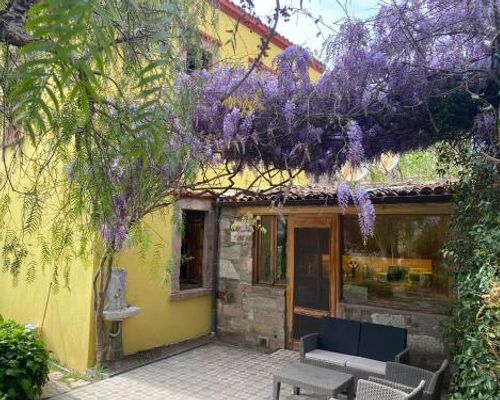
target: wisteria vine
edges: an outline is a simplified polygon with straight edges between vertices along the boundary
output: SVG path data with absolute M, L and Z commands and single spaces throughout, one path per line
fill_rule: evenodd
M 382 6 L 375 17 L 367 21 L 348 19 L 339 27 L 339 33 L 328 41 L 326 48 L 330 66 L 315 82 L 311 81 L 308 71 L 310 54 L 296 45 L 285 50 L 275 59 L 275 74 L 263 71 L 251 75 L 242 82 L 247 70 L 241 66 L 223 66 L 212 71 L 203 70 L 180 80 L 186 90 L 199 90 L 193 120 L 193 128 L 199 137 L 224 159 L 242 162 L 248 165 L 274 166 L 285 170 L 300 169 L 312 175 L 335 174 L 347 160 L 355 166 L 388 152 L 399 153 L 423 148 L 443 140 L 460 140 L 473 134 L 476 141 L 486 148 L 498 145 L 498 134 L 494 126 L 497 116 L 500 67 L 498 0 L 476 1 L 423 0 L 418 2 L 406 1 Z M 349 192 L 342 185 L 339 189 L 339 204 L 354 203 L 358 208 L 363 234 L 371 234 L 374 217 L 368 196 L 361 188 Z

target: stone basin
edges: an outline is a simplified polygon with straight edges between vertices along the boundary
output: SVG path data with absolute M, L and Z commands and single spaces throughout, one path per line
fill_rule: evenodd
M 115 310 L 107 310 L 103 311 L 103 317 L 105 320 L 112 321 L 123 321 L 123 320 L 135 315 L 139 313 L 141 309 L 140 307 L 132 306 L 127 306 L 126 308 Z

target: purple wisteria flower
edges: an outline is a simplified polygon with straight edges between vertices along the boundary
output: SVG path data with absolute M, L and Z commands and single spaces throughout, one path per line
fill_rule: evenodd
M 287 100 L 283 108 L 283 113 L 285 118 L 288 123 L 289 125 L 295 116 L 296 106 L 294 102 L 290 100 Z
M 278 88 L 281 95 L 285 96 L 289 96 L 294 92 L 296 88 L 300 91 L 304 92 L 310 89 L 311 85 L 308 68 L 310 57 L 309 53 L 304 49 L 298 46 L 290 46 L 277 56 L 276 61 L 278 72 Z
M 245 135 L 251 133 L 251 132 L 253 128 L 254 115 L 252 114 L 248 114 L 250 115 L 245 116 L 242 121 L 240 127 L 241 132 Z
M 362 143 L 363 133 L 359 125 L 356 121 L 352 120 L 348 123 L 346 132 L 348 139 L 347 161 L 348 161 L 354 166 L 358 166 L 364 161 L 365 157 L 364 151 Z
M 129 233 L 128 227 L 124 224 L 117 221 L 111 224 L 105 223 L 101 224 L 100 232 L 101 236 L 105 243 L 113 246 L 116 251 L 120 250 L 124 245 Z
M 478 93 L 486 103 L 490 100 L 482 93 L 487 93 L 491 56 L 488 42 L 496 28 L 491 7 L 467 0 L 457 0 L 452 8 L 447 0 L 422 0 L 412 5 L 411 12 L 399 2 L 382 6 L 375 17 L 366 21 L 350 19 L 340 25 L 338 33 L 328 40 L 327 54 L 331 67 L 312 83 L 309 77 L 311 56 L 305 50 L 295 46 L 289 47 L 276 58 L 276 73 L 258 72 L 241 81 L 248 71 L 246 67 L 229 65 L 190 75 L 192 82 L 185 85 L 201 95 L 195 97 L 193 125 L 198 136 L 216 141 L 220 157 L 225 160 L 240 162 L 248 166 L 256 163 L 288 169 L 300 168 L 313 175 L 336 172 L 346 160 L 357 166 L 386 152 L 400 153 L 429 146 L 442 138 L 461 134 L 472 127 L 456 127 L 437 136 L 429 115 L 429 106 L 440 107 L 439 102 L 446 99 L 446 93 Z M 481 142 L 485 137 L 476 134 L 487 121 L 478 116 L 473 133 Z M 243 120 L 250 105 L 253 118 L 251 125 Z M 408 41 L 408 33 L 419 45 L 417 49 Z M 476 108 L 470 111 L 471 119 L 482 112 Z M 408 25 L 401 23 L 403 14 L 412 22 Z M 464 71 L 472 71 L 474 76 L 462 76 Z M 462 84 L 463 77 L 468 83 L 466 92 Z M 437 68 L 444 68 L 441 74 Z M 230 99 L 225 98 L 231 92 Z
M 338 186 L 337 191 L 337 202 L 343 213 L 346 211 L 351 197 L 351 191 L 349 183 L 345 181 Z
M 494 112 L 484 112 L 479 114 L 474 118 L 473 129 L 474 141 L 480 145 L 485 144 L 487 145 L 493 143 L 493 140 L 495 132 L 494 129 L 495 129 L 496 117 Z
M 365 244 L 368 238 L 374 234 L 375 215 L 375 210 L 373 205 L 370 199 L 368 191 L 362 186 L 358 186 L 353 190 L 352 195 L 353 201 L 357 209 L 358 215 L 358 220 L 361 233 L 363 237 Z
M 232 139 L 237 131 L 238 126 L 240 119 L 240 108 L 234 107 L 231 112 L 225 115 L 223 123 L 223 134 L 225 139 L 228 140 Z

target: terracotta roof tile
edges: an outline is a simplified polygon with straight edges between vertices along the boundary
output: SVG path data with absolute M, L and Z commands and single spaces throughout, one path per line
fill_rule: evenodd
M 238 193 L 221 197 L 217 202 L 224 203 L 259 203 L 263 204 L 280 203 L 284 202 L 289 204 L 298 203 L 329 203 L 336 204 L 337 198 L 336 194 L 337 190 L 336 185 L 327 185 L 309 184 L 307 185 L 288 186 L 271 189 L 267 191 Z M 433 182 L 429 183 L 408 183 L 377 185 L 364 185 L 374 202 L 424 201 L 445 201 L 450 200 L 453 193 L 454 183 Z

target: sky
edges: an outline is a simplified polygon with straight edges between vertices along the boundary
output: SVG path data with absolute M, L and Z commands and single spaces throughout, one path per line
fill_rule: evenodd
M 320 54 L 324 40 L 333 32 L 330 27 L 334 26 L 335 21 L 345 17 L 345 13 L 339 3 L 343 4 L 350 16 L 361 18 L 370 17 L 376 13 L 378 6 L 378 0 L 302 0 L 302 6 L 308 11 L 312 18 L 307 16 L 302 13 L 298 13 L 292 17 L 288 22 L 281 20 L 278 24 L 277 31 L 294 43 L 311 49 L 316 56 L 320 58 Z M 256 14 L 266 22 L 265 16 L 272 15 L 276 3 L 275 0 L 254 0 Z M 301 0 L 282 0 L 281 5 L 291 6 L 299 9 Z M 319 17 L 321 17 L 323 23 L 316 25 L 313 21 Z

